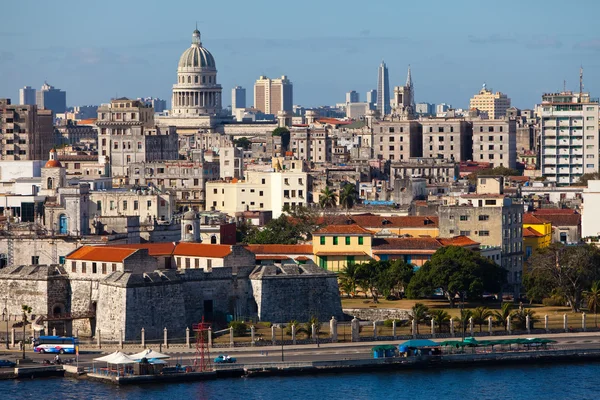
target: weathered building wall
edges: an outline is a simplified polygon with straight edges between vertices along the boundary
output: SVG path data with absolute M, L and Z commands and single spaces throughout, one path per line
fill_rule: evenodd
M 99 281 L 87 278 L 70 278 L 70 312 L 74 314 L 86 313 L 98 309 L 98 293 Z M 96 324 L 94 319 L 78 319 L 73 321 L 73 334 L 76 334 L 81 337 L 90 337 L 95 335 L 95 326 Z

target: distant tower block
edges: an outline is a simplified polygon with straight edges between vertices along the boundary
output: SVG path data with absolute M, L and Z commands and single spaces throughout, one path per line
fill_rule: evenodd
M 198 217 L 196 212 L 192 211 L 187 211 L 183 216 L 181 223 L 181 242 L 200 242 L 200 221 Z

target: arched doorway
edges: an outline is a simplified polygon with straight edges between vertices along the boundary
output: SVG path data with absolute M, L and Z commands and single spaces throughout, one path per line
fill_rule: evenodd
M 59 234 L 67 234 L 68 230 L 68 222 L 67 217 L 65 214 L 61 214 L 59 217 Z

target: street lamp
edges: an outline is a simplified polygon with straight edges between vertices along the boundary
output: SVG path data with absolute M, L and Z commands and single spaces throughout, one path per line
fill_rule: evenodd
M 6 325 L 6 348 L 8 351 L 9 347 L 8 326 L 8 311 L 6 305 L 6 299 L 4 303 L 4 308 L 2 312 L 2 319 L 3 321 Z
M 462 335 L 462 340 L 464 343 L 465 337 L 465 332 L 466 328 L 465 323 L 466 325 L 466 320 L 464 312 L 464 291 L 461 291 L 460 296 L 461 294 L 461 302 L 460 306 L 461 310 L 461 315 Z

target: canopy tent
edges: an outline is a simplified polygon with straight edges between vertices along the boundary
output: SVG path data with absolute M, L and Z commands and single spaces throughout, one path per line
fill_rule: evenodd
M 151 359 L 165 359 L 170 358 L 170 356 L 165 354 L 160 353 L 151 349 L 146 349 L 138 353 L 130 355 L 129 357 L 136 360 L 139 360 L 143 358 Z
M 168 362 L 163 360 L 164 359 L 152 358 L 147 361 L 151 364 L 168 364 Z
M 400 346 L 405 346 L 408 348 L 431 347 L 436 347 L 440 346 L 440 344 L 431 340 L 425 339 L 411 339 L 401 344 Z
M 94 361 L 106 362 L 108 364 L 120 365 L 123 364 L 132 364 L 136 362 L 135 360 L 125 354 L 121 352 L 116 351 L 116 352 L 106 356 L 94 359 Z
M 380 345 L 372 348 L 372 351 L 378 351 L 395 350 L 396 348 L 396 347 L 392 345 Z

